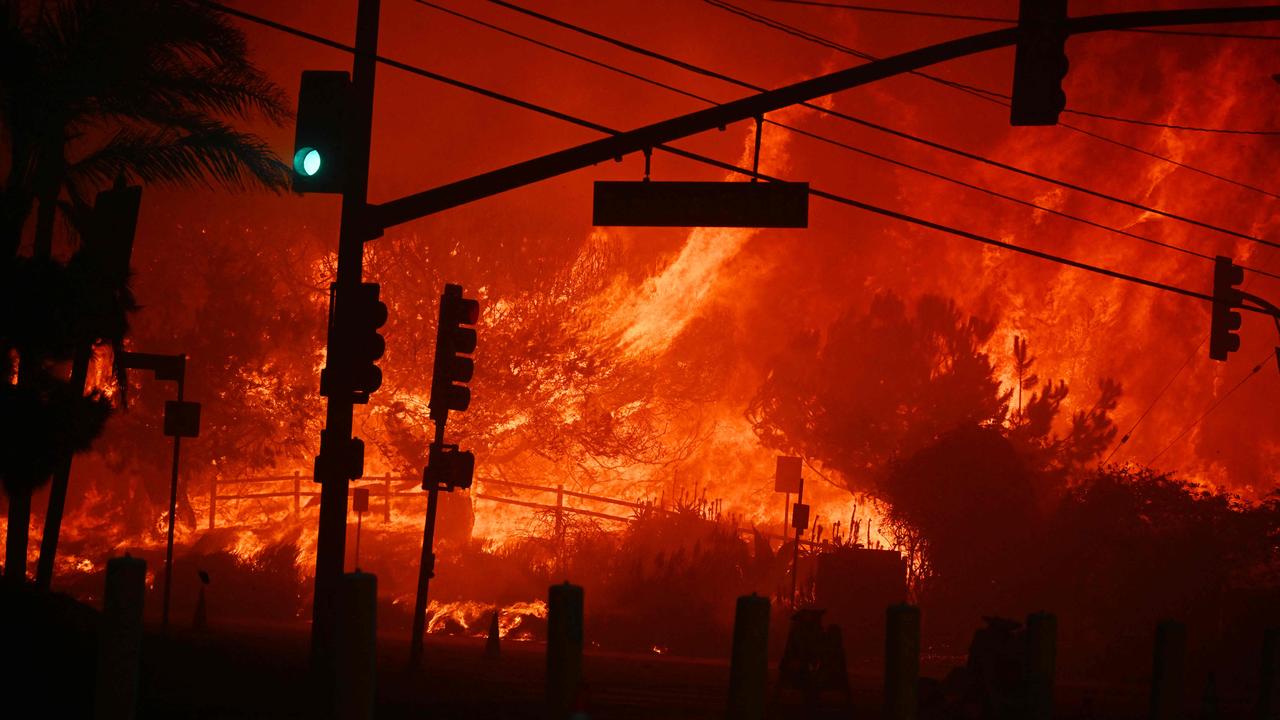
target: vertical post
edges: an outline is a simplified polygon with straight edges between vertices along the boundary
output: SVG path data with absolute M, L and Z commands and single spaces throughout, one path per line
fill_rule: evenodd
M 885 706 L 884 715 L 887 720 L 915 720 L 917 713 L 917 688 L 919 672 L 920 628 L 920 610 L 916 607 L 905 603 L 891 606 L 887 609 L 886 622 L 885 672 Z
M 768 676 L 768 633 L 770 614 L 770 603 L 768 599 L 754 594 L 738 598 L 736 607 L 729 684 L 728 720 L 764 720 Z
M 178 489 L 181 435 L 175 432 L 173 439 L 173 450 L 171 472 L 170 499 L 168 513 L 168 519 L 165 567 L 165 578 L 163 592 L 161 634 L 167 635 L 172 585 L 173 553 L 176 506 L 176 496 Z M 177 386 L 177 400 L 181 403 L 184 399 L 184 370 L 183 375 L 179 376 Z M 185 367 L 185 355 L 182 355 L 183 364 Z
M 295 520 L 300 516 L 300 511 L 301 505 L 300 501 L 301 493 L 301 480 L 299 471 L 295 470 L 293 474 L 293 513 Z
M 412 667 L 419 667 L 422 661 L 424 636 L 426 629 L 426 614 L 430 579 L 434 577 L 435 555 L 433 549 L 433 544 L 438 502 L 439 488 L 433 485 L 428 490 L 428 501 L 420 560 L 419 579 L 415 602 L 411 642 L 410 646 L 411 652 L 410 663 Z M 439 435 L 443 425 L 438 425 Z
M 565 528 L 564 523 L 564 503 L 563 484 L 558 484 L 556 488 L 555 540 L 556 548 L 556 568 L 557 572 L 562 574 L 564 571 L 564 539 Z
M 584 595 L 582 587 L 567 582 L 549 587 L 547 651 L 547 701 L 551 720 L 565 720 L 574 709 L 581 686 L 583 643 L 583 625 Z
M 376 681 L 376 576 L 357 571 L 343 576 L 338 599 L 338 619 L 335 631 L 335 648 L 338 667 L 335 685 L 335 716 L 342 720 L 371 720 L 374 716 Z
M 1257 720 L 1280 720 L 1280 628 L 1269 628 L 1264 633 L 1262 658 L 1260 670 L 1259 693 L 1257 708 Z
M 95 705 L 94 717 L 98 720 L 130 720 L 134 718 L 139 687 L 139 674 L 143 626 L 142 621 L 145 592 L 146 564 L 144 560 L 127 556 L 108 560 L 103 606 L 98 635 Z
M 1150 712 L 1151 720 L 1174 720 L 1179 717 L 1183 698 L 1183 676 L 1186 642 L 1186 626 L 1176 621 L 1167 620 L 1160 622 L 1157 626 L 1153 658 L 1153 669 Z
M 210 474 L 209 495 L 208 528 L 211 530 L 215 529 L 216 523 L 217 491 L 217 480 L 218 476 L 216 472 Z
M 1052 698 L 1056 661 L 1056 635 L 1057 628 L 1056 617 L 1052 614 L 1042 612 L 1029 615 L 1026 622 L 1027 663 L 1024 683 L 1027 695 L 1025 717 L 1029 720 L 1050 720 L 1052 715 Z
M 790 528 L 789 525 L 789 515 L 791 503 L 790 498 L 790 492 L 784 494 L 784 513 L 782 529 L 782 536 L 784 540 Z
M 391 521 L 392 483 L 391 476 L 389 473 L 384 476 L 384 495 L 385 499 L 384 508 L 384 523 L 390 523 Z
M 795 610 L 797 603 L 798 561 L 799 548 L 801 533 L 801 529 L 796 526 L 794 537 L 792 577 L 791 600 L 791 607 Z M 799 490 L 797 496 L 797 505 L 803 504 L 803 477 L 800 477 Z
M 74 454 L 66 451 L 60 459 L 52 479 L 46 515 L 41 538 L 40 552 L 37 563 L 36 582 L 37 587 L 46 590 L 50 588 L 54 567 L 54 561 L 57 549 Z M 83 393 L 92 352 L 89 344 L 81 344 L 75 352 L 70 382 L 72 387 Z
M 357 16 L 350 102 L 347 114 L 346 154 L 334 298 L 348 297 L 362 281 L 363 243 L 380 234 L 380 230 L 369 222 L 367 196 L 369 160 L 380 7 L 380 0 L 359 0 Z M 332 674 L 335 670 L 332 648 L 337 596 L 343 574 L 349 477 L 348 471 L 322 452 L 315 463 L 314 479 L 321 484 L 321 503 L 318 530 L 311 641 L 311 664 L 317 691 L 316 702 L 323 708 L 327 703 L 319 695 L 332 685 Z M 338 387 L 327 398 L 325 426 L 321 439 L 343 444 L 351 438 L 354 400 L 348 388 Z M 346 328 L 336 329 L 331 322 L 326 342 L 328 364 L 335 367 L 343 365 L 343 356 L 351 351 L 339 341 Z

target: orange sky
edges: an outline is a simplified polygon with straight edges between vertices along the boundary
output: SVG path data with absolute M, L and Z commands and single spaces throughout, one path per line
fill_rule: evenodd
M 1198 346 L 1208 332 L 1208 305 L 897 223 L 814 199 L 809 230 L 756 232 L 727 248 L 714 238 L 698 251 L 688 230 L 609 230 L 603 234 L 627 255 L 633 299 L 684 254 L 717 252 L 701 271 L 699 296 L 675 305 L 694 316 L 710 308 L 726 309 L 737 326 L 734 373 L 726 373 L 726 407 L 742 401 L 764 354 L 796 327 L 822 330 L 840 312 L 883 288 L 908 296 L 929 292 L 953 295 L 968 313 L 1002 317 L 992 350 L 1004 357 L 1012 334 L 1030 337 L 1043 376 L 1065 377 L 1073 388 L 1069 409 L 1089 409 L 1100 377 L 1118 377 L 1125 386 L 1116 424 L 1126 430 L 1189 357 L 1193 357 L 1117 459 L 1146 462 L 1264 357 L 1277 340 L 1269 321 L 1246 317 L 1243 348 L 1226 363 L 1212 363 Z M 1018 165 L 1257 236 L 1276 238 L 1275 200 L 1058 128 L 1009 128 L 1006 110 L 922 79 L 902 77 L 828 98 L 833 108 Z M 1070 40 L 1069 106 L 1109 114 L 1213 127 L 1280 129 L 1274 46 L 1267 42 L 1112 33 Z M 768 128 L 762 170 L 855 198 L 1013 242 L 1201 291 L 1209 290 L 1212 264 L 1088 228 Z M 370 199 L 381 201 L 599 137 L 594 133 L 384 67 L 378 70 Z M 382 54 L 614 127 L 629 128 L 700 108 L 701 104 L 466 23 L 407 0 L 383 0 Z M 641 177 L 641 158 L 633 155 L 389 230 L 475 246 L 484 263 L 450 265 L 454 281 L 499 295 L 518 291 L 530 276 L 570 264 L 590 237 L 591 180 Z M 771 88 L 854 64 L 854 58 L 757 25 L 696 0 L 633 2 L 529 1 L 542 12 Z M 805 111 L 779 113 L 801 128 L 1167 242 L 1280 271 L 1280 258 L 1254 245 L 985 167 Z M 1275 421 L 1276 367 L 1271 364 L 1165 455 L 1157 465 L 1246 491 L 1273 488 L 1280 441 Z M 300 235 L 336 241 L 337 198 L 190 193 L 147 189 L 135 256 L 137 269 L 183 247 L 161 241 L 176 225 L 199 226 L 234 218 L 263 242 L 287 244 Z M 1073 124 L 1266 189 L 1280 191 L 1271 171 L 1275 138 L 1170 131 L 1064 116 Z M 743 0 L 744 6 L 878 56 L 996 27 L 986 24 L 869 14 Z M 478 0 L 440 0 L 443 5 L 719 100 L 740 97 L 743 91 L 552 28 Z M 245 25 L 255 58 L 292 94 L 302 69 L 346 69 L 348 56 L 277 32 Z M 234 6 L 344 42 L 352 38 L 355 1 L 246 0 Z M 933 69 L 945 77 L 1008 93 L 1012 49 L 977 56 Z M 724 160 L 739 161 L 752 126 L 744 123 L 677 143 Z M 160 352 L 180 350 L 163 314 L 144 310 L 136 323 L 135 344 Z M 911 7 L 1007 17 L 1017 14 L 1014 0 L 960 3 L 917 0 Z M 652 170 L 656 179 L 721 179 L 721 172 L 658 154 Z M 1209 2 L 1072 2 L 1072 14 L 1209 4 Z M 160 304 L 158 280 L 140 272 L 135 285 L 143 308 Z M 292 128 L 259 128 L 283 156 L 290 152 Z M 1280 301 L 1280 283 L 1259 279 L 1249 289 Z M 1245 32 L 1276 32 L 1272 26 L 1223 28 Z

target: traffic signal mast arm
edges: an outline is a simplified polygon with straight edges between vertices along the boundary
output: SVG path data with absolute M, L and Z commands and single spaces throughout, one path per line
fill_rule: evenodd
M 1012 27 L 937 44 L 785 86 L 560 151 L 369 207 L 369 221 L 375 228 L 384 229 L 438 212 L 630 154 L 662 147 L 667 143 L 865 84 L 968 55 L 1018 44 L 1021 29 Z M 1265 6 L 1152 11 L 1103 14 L 1066 19 L 1066 35 L 1146 27 L 1280 20 L 1280 5 Z

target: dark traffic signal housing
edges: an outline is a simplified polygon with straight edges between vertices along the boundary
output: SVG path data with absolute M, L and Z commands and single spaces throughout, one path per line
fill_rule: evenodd
M 321 375 L 321 394 L 331 398 L 347 392 L 353 402 L 359 404 L 368 403 L 369 396 L 382 385 L 382 373 L 376 363 L 385 353 L 385 338 L 378 332 L 388 319 L 387 306 L 379 300 L 380 286 L 375 283 L 361 283 L 346 290 L 338 289 L 335 297 L 332 336 L 336 341 L 330 344 L 334 351 Z
M 476 300 L 463 297 L 463 287 L 453 284 L 447 284 L 441 298 L 435 355 L 429 406 L 432 419 L 439 423 L 446 421 L 449 410 L 464 411 L 469 407 L 470 389 L 465 385 L 471 381 L 474 370 L 474 360 L 469 356 L 475 351 L 477 344 L 477 333 L 474 328 L 479 318 L 479 305 Z
M 1069 64 L 1065 49 L 1066 38 L 1067 0 L 1020 0 L 1019 16 L 1010 122 L 1014 126 L 1047 126 L 1057 124 L 1061 112 L 1065 109 L 1066 97 L 1061 84 L 1068 72 Z
M 428 490 L 433 488 L 448 491 L 459 489 L 465 490 L 471 487 L 474 472 L 475 458 L 472 452 L 459 450 L 457 446 L 434 443 L 429 448 L 428 464 L 424 470 L 423 487 Z
M 347 109 L 350 102 L 351 85 L 348 73 L 343 71 L 321 71 L 309 70 L 302 73 L 297 109 L 293 162 L 293 189 L 298 192 L 339 193 L 343 192 L 347 126 Z
M 1225 361 L 1230 353 L 1239 350 L 1242 340 L 1237 333 L 1242 323 L 1242 315 L 1234 309 L 1242 306 L 1243 296 L 1237 286 L 1243 282 L 1244 270 L 1227 257 L 1219 256 L 1215 259 L 1209 354 L 1211 359 Z

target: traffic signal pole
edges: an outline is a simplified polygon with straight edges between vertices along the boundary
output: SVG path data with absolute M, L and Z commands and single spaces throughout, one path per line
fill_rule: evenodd
M 422 659 L 429 586 L 430 579 L 434 577 L 435 555 L 433 546 L 438 504 L 439 488 L 435 482 L 428 486 L 428 499 L 420 561 L 418 585 L 415 600 L 412 632 L 410 661 L 411 667 L 419 667 Z M 444 441 L 445 423 L 439 420 L 435 425 L 435 445 L 441 445 Z
M 352 83 L 344 147 L 344 178 L 335 287 L 331 299 L 326 365 L 330 367 L 342 366 L 351 349 L 342 340 L 348 329 L 340 326 L 348 316 L 334 310 L 358 291 L 362 280 L 363 244 L 381 235 L 381 230 L 370 223 L 367 193 L 380 7 L 380 0 L 359 0 L 356 30 L 356 51 L 353 62 Z M 352 388 L 341 387 L 350 381 L 350 374 L 334 373 L 336 386 L 327 398 L 325 431 L 313 478 L 322 485 L 313 604 L 311 667 L 319 688 L 332 687 L 335 659 L 333 655 L 337 595 L 344 568 L 345 542 L 350 465 L 338 461 L 338 453 L 324 451 L 348 447 L 351 440 L 354 402 Z

